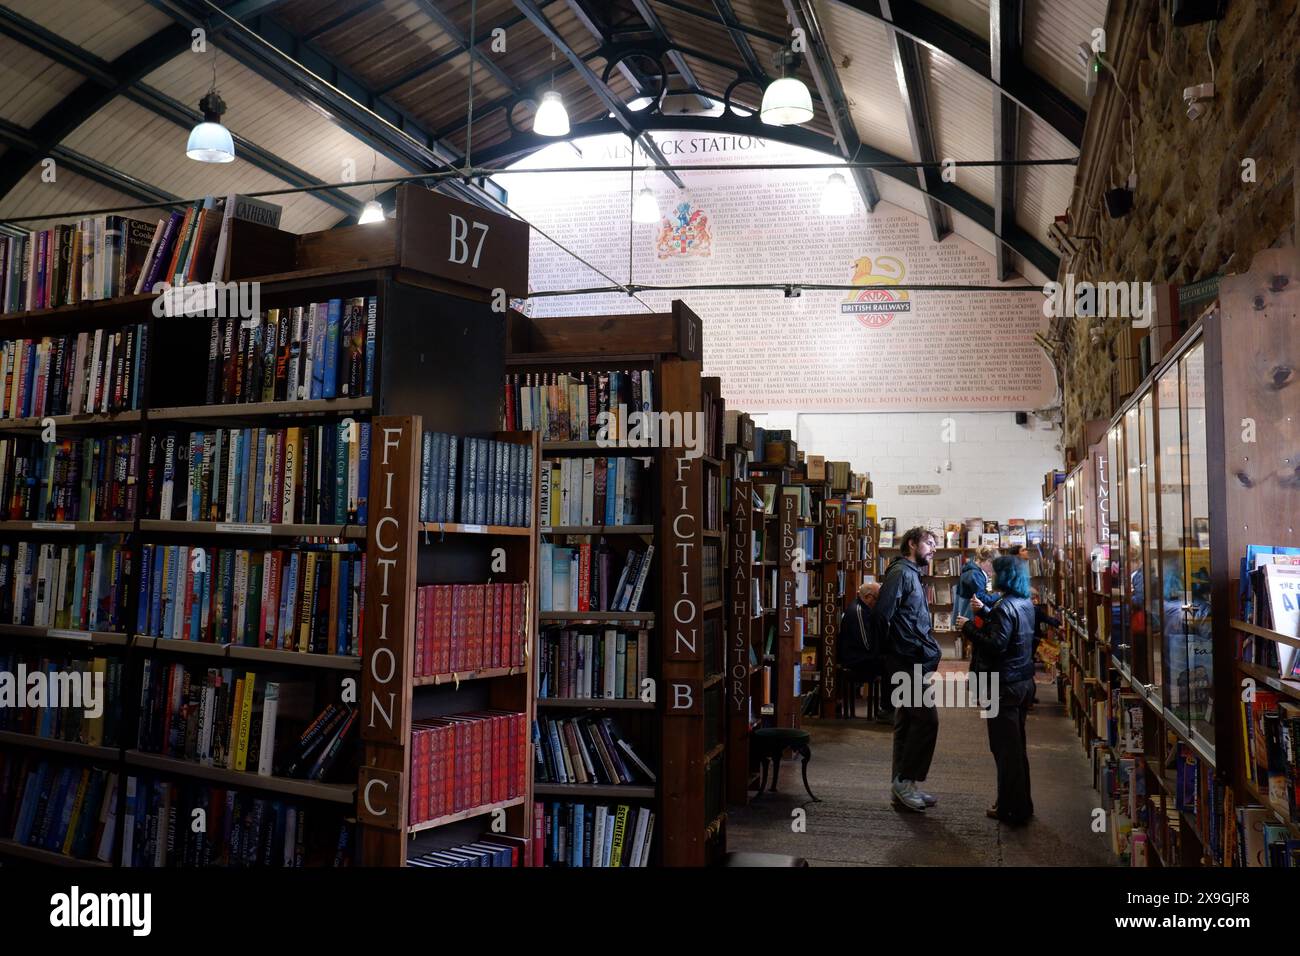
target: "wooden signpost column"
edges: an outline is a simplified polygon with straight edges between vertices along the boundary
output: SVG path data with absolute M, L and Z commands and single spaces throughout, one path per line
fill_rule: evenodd
M 821 646 L 821 716 L 831 718 L 835 716 L 838 694 L 836 662 L 836 644 L 838 637 L 839 616 L 838 585 L 838 538 L 840 527 L 840 514 L 838 510 L 823 505 L 822 514 L 823 528 L 821 562 L 821 579 L 822 583 L 821 606 L 822 635 Z
M 779 500 L 779 556 L 777 610 L 776 684 L 775 709 L 777 726 L 798 727 L 799 711 L 794 698 L 794 669 L 798 656 L 796 641 L 800 634 L 801 620 L 796 600 L 797 591 L 795 566 L 797 557 L 795 553 L 799 515 L 798 496 L 782 493 Z
M 690 456 L 684 446 L 662 449 L 660 484 L 660 519 L 664 551 L 660 558 L 661 602 L 661 686 L 658 691 L 663 705 L 662 762 L 663 864 L 670 866 L 703 866 L 705 829 L 703 791 L 704 723 L 702 697 L 705 665 L 700 637 L 702 632 L 702 459 Z M 661 364 L 661 411 L 695 417 L 701 406 L 700 362 L 666 358 Z
M 419 416 L 373 418 L 370 484 L 370 513 L 367 529 L 366 578 L 366 607 L 362 646 L 362 675 L 359 701 L 362 766 L 359 773 L 357 806 L 362 865 L 404 865 L 409 788 L 407 745 L 411 730 L 411 669 L 414 627 L 414 607 L 410 597 L 415 591 L 417 568 L 417 513 L 421 420 Z
M 846 510 L 845 551 L 845 590 L 841 604 L 845 610 L 851 606 L 862 580 L 862 569 L 860 557 L 860 540 L 859 517 L 856 511 L 850 508 Z
M 727 546 L 729 550 L 730 599 L 727 611 L 726 702 L 728 716 L 727 765 L 727 793 L 729 804 L 747 804 L 749 768 L 748 742 L 751 704 L 750 695 L 750 660 L 753 622 L 751 605 L 752 548 L 751 544 L 753 519 L 752 484 L 747 481 L 734 481 L 731 488 Z

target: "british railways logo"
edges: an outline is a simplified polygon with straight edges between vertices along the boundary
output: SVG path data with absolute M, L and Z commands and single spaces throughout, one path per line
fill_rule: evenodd
M 906 292 L 877 288 L 865 288 L 859 291 L 850 291 L 846 299 L 841 305 L 841 314 L 853 314 L 863 326 L 870 329 L 881 328 L 889 324 L 898 313 L 910 311 L 911 304 Z M 888 271 L 874 272 L 872 258 L 863 256 L 855 262 L 852 284 L 863 286 L 899 285 L 905 274 L 905 265 L 898 259 L 891 256 L 880 256 L 876 258 L 874 267 Z

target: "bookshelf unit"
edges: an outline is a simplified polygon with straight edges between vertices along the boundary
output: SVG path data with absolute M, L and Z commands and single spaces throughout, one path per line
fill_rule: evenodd
M 755 684 L 762 679 L 761 659 L 764 617 L 761 597 L 762 565 L 754 560 L 755 527 L 761 530 L 764 518 L 762 508 L 754 505 L 754 487 L 749 474 L 749 457 L 754 445 L 754 426 L 748 416 L 730 410 L 726 420 L 727 433 L 724 482 L 725 521 L 726 669 L 725 707 L 727 720 L 726 787 L 727 803 L 736 807 L 748 804 L 750 788 L 758 784 L 750 759 L 749 736 L 762 721 L 755 711 L 755 700 L 761 701 L 761 688 Z
M 543 528 L 544 544 L 581 546 L 584 537 L 596 548 L 602 537 L 613 552 L 654 548 L 639 610 L 628 612 L 541 612 L 541 633 L 562 628 L 585 634 L 611 623 L 638 628 L 639 639 L 649 642 L 648 671 L 637 696 L 654 704 L 649 708 L 627 705 L 607 710 L 602 699 L 544 702 L 545 713 L 575 717 L 609 716 L 656 775 L 653 785 L 642 779 L 618 786 L 536 783 L 533 791 L 545 814 L 588 800 L 652 809 L 654 816 L 648 863 L 667 866 L 702 866 L 725 848 L 725 819 L 721 793 L 724 740 L 706 749 L 706 720 L 722 721 L 722 713 L 710 711 L 706 690 L 720 707 L 726 689 L 721 674 L 723 601 L 704 599 L 703 549 L 710 540 L 720 555 L 723 539 L 721 519 L 710 529 L 702 519 L 708 473 L 718 474 L 721 463 L 715 452 L 692 457 L 686 448 L 632 445 L 616 432 L 605 439 L 555 440 L 549 434 L 541 436 L 542 459 L 622 457 L 647 461 L 642 487 L 640 524 Z M 530 318 L 514 312 L 509 318 L 507 370 L 511 387 L 560 373 L 649 372 L 653 383 L 650 410 L 695 421 L 709 399 L 720 402 L 715 385 L 701 381 L 701 322 L 682 302 L 674 302 L 672 312 L 642 315 Z M 717 792 L 712 800 L 706 797 L 706 763 L 716 766 Z
M 411 676 L 415 584 L 424 580 L 489 576 L 490 547 L 507 550 L 507 579 L 522 580 L 532 607 L 535 530 L 469 527 L 421 528 L 416 511 L 420 470 L 392 468 L 421 427 L 488 436 L 496 426 L 496 388 L 504 363 L 505 315 L 492 309 L 492 290 L 526 292 L 527 226 L 415 187 L 398 189 L 398 220 L 298 236 L 235 220 L 224 266 L 226 281 L 255 284 L 262 301 L 254 326 L 270 311 L 334 299 L 374 297 L 373 381 L 369 395 L 337 399 L 212 404 L 204 391 L 210 324 L 203 315 L 175 313 L 176 296 L 137 295 L 0 317 L 4 337 L 29 337 L 138 323 L 148 330 L 141 408 L 128 414 L 56 417 L 58 436 L 126 432 L 140 437 L 138 508 L 127 522 L 0 522 L 0 535 L 54 541 L 120 540 L 129 553 L 123 565 L 123 628 L 111 633 L 0 625 L 10 645 L 43 642 L 98 648 L 125 657 L 123 692 L 110 702 L 121 722 L 118 746 L 85 755 L 140 785 L 139 808 L 147 811 L 146 784 L 157 779 L 188 800 L 210 787 L 266 799 L 268 810 L 291 804 L 311 818 L 323 815 L 340 827 L 316 833 L 326 843 L 306 861 L 401 866 L 407 852 L 412 717 L 495 706 L 531 715 L 527 664 L 417 687 Z M 236 428 L 309 428 L 340 427 L 337 457 L 346 461 L 343 443 L 362 445 L 366 429 L 390 428 L 398 446 L 371 443 L 368 523 L 350 502 L 327 523 L 172 520 L 146 508 L 147 448 L 165 435 Z M 361 739 L 325 781 L 231 769 L 140 747 L 141 694 L 146 666 L 171 675 L 173 663 L 201 672 L 213 667 L 300 685 L 311 700 L 311 714 L 329 700 L 353 704 Z M 323 565 L 348 555 L 366 577 L 349 581 L 352 617 L 338 620 L 342 642 L 319 653 L 263 645 L 257 622 L 241 644 L 179 639 L 141 631 L 137 599 L 148 573 L 142 552 L 175 546 L 204 567 L 226 548 L 317 555 Z M 457 253 L 453 227 L 458 218 L 487 228 L 476 265 Z M 529 837 L 531 800 L 526 789 L 506 811 L 505 835 Z M 3 738 L 0 749 L 35 748 L 77 757 L 73 742 Z M 483 831 L 495 804 L 461 814 L 470 833 Z M 124 825 L 118 826 L 107 862 L 124 864 Z M 115 808 L 120 825 L 130 809 L 126 786 L 120 784 Z M 35 849 L 0 840 L 0 855 L 30 856 Z M 38 423 L 0 420 L 0 434 Z M 527 741 L 520 739 L 516 757 L 526 767 Z M 364 596 L 364 636 L 354 630 Z M 411 346 L 437 337 L 436 350 Z M 318 621 L 334 624 L 332 604 Z M 531 443 L 531 436 L 506 436 L 502 440 Z M 362 492 L 357 468 L 351 491 Z
M 1279 785 L 1290 769 L 1285 752 L 1272 759 L 1262 725 L 1280 704 L 1300 700 L 1300 684 L 1260 661 L 1270 644 L 1296 646 L 1297 637 L 1243 621 L 1241 568 L 1250 545 L 1295 547 L 1297 502 L 1291 453 L 1298 430 L 1285 397 L 1292 365 L 1288 350 L 1295 337 L 1300 257 L 1292 247 L 1257 254 L 1249 272 L 1221 280 L 1218 296 L 1099 429 L 1090 429 L 1089 453 L 1047 500 L 1055 535 L 1059 528 L 1061 558 L 1057 571 L 1071 637 L 1069 693 L 1086 746 L 1092 745 L 1099 783 L 1127 797 L 1130 819 L 1133 837 L 1115 849 L 1127 852 L 1134 866 L 1270 865 L 1267 840 L 1280 845 L 1298 834 L 1296 813 Z M 1104 567 L 1100 576 L 1090 571 L 1091 549 L 1099 547 Z M 1098 517 L 1101 498 L 1108 499 L 1108 521 Z M 1243 689 L 1253 684 L 1254 700 L 1243 700 Z

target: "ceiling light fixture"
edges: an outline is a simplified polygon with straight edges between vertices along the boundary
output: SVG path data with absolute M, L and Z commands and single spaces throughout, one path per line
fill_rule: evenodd
M 226 112 L 226 105 L 216 90 L 216 54 L 214 49 L 212 83 L 209 90 L 198 104 L 204 119 L 194 126 L 187 141 L 186 154 L 189 159 L 209 163 L 227 163 L 235 160 L 235 150 L 231 133 L 221 123 L 221 116 Z
M 853 198 L 846 179 L 842 173 L 832 172 L 828 177 L 823 189 L 820 204 L 820 213 L 824 216 L 842 216 L 851 214 L 853 210 Z
M 788 46 L 777 53 L 775 61 L 782 75 L 767 86 L 762 99 L 760 114 L 762 121 L 770 125 L 787 126 L 808 122 L 814 115 L 810 92 L 804 82 L 791 74 L 799 68 L 802 57 Z
M 660 221 L 660 211 L 658 202 L 652 190 L 648 187 L 642 187 L 635 199 L 632 218 L 634 222 L 644 224 L 652 224 Z
M 533 131 L 539 135 L 551 137 L 567 136 L 570 131 L 569 118 L 560 93 L 554 90 L 550 90 L 544 93 L 534 118 Z
M 372 199 L 366 202 L 358 219 L 358 224 L 367 224 L 381 222 L 387 218 L 382 205 L 377 199 L 377 186 L 374 182 L 377 168 L 377 151 L 372 151 L 372 168 L 370 176 L 372 183 Z

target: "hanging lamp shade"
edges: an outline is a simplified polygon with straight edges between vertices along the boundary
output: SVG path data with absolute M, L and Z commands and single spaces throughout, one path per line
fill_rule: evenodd
M 764 93 L 760 111 L 761 120 L 769 125 L 788 126 L 808 122 L 814 115 L 810 93 L 806 85 L 796 77 L 783 76 L 769 84 Z
M 221 124 L 220 120 L 225 111 L 225 104 L 215 90 L 210 90 L 199 103 L 199 108 L 203 115 L 203 121 L 195 125 L 188 138 L 185 155 L 193 160 L 210 163 L 227 163 L 235 160 L 235 150 L 232 136 L 229 131 Z
M 366 224 L 385 221 L 385 214 L 381 204 L 376 200 L 373 199 L 365 203 L 361 214 L 358 219 L 358 224 Z
M 639 192 L 634 202 L 632 218 L 634 222 L 645 224 L 657 223 L 660 218 L 660 212 L 657 200 L 652 190 L 644 186 Z
M 554 137 L 569 135 L 570 128 L 568 115 L 561 96 L 557 91 L 551 90 L 544 93 L 534 118 L 533 129 L 536 134 Z
M 823 189 L 820 204 L 820 213 L 824 216 L 842 216 L 851 214 L 853 210 L 853 197 L 845 176 L 838 172 L 831 172 Z

